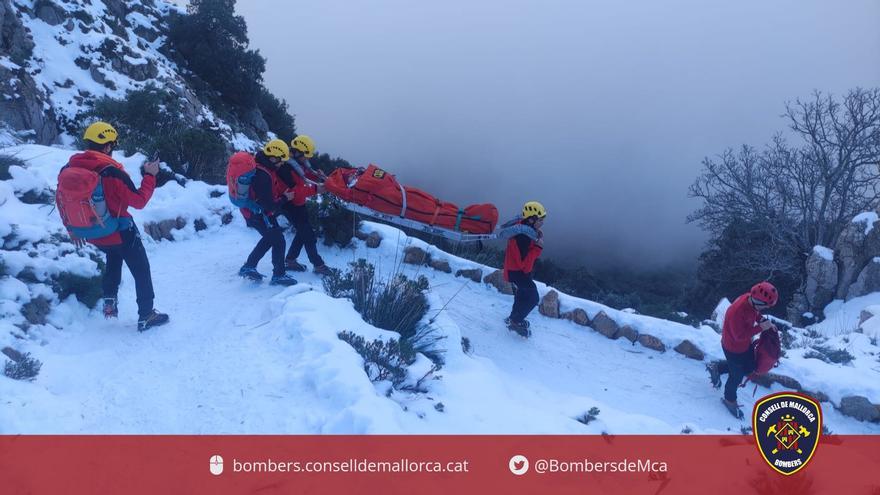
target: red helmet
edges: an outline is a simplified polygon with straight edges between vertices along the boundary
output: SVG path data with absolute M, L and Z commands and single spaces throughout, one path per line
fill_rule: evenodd
M 750 295 L 754 300 L 769 306 L 774 306 L 778 300 L 778 293 L 776 288 L 771 283 L 764 281 L 753 286 L 750 291 Z

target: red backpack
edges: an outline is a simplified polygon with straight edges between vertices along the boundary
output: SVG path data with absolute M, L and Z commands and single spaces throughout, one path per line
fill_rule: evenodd
M 755 374 L 764 374 L 770 371 L 777 363 L 781 354 L 781 347 L 778 332 L 775 328 L 762 331 L 754 347 L 755 364 L 756 364 Z
M 93 239 L 106 236 L 118 231 L 120 226 L 119 219 L 111 215 L 105 200 L 101 173 L 86 169 L 67 165 L 61 169 L 58 178 L 58 186 L 56 190 L 56 202 L 62 222 L 72 237 L 80 239 Z
M 247 152 L 237 152 L 231 156 L 228 164 L 226 178 L 227 178 L 228 194 L 231 202 L 237 207 L 249 209 L 259 214 L 262 210 L 258 205 L 250 196 L 250 186 L 253 180 L 256 170 L 257 164 L 252 154 Z

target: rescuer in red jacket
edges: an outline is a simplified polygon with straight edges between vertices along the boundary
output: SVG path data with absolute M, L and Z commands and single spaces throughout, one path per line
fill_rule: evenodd
M 506 236 L 503 232 L 511 232 L 507 245 L 503 269 L 504 279 L 515 286 L 514 302 L 510 315 L 505 321 L 509 329 L 525 337 L 530 336 L 529 323 L 525 318 L 538 305 L 539 297 L 537 289 L 532 277 L 533 266 L 543 250 L 543 235 L 541 230 L 546 216 L 546 210 L 539 202 L 531 201 L 525 204 L 523 208 L 521 218 L 504 226 L 501 235 Z
M 118 230 L 102 237 L 86 239 L 106 254 L 106 264 L 103 277 L 103 311 L 106 318 L 118 317 L 117 293 L 121 280 L 121 269 L 124 261 L 134 277 L 139 317 L 137 330 L 141 331 L 169 322 L 169 316 L 153 309 L 154 295 L 149 262 L 138 230 L 127 208 L 143 209 L 151 198 L 156 184 L 156 175 L 159 169 L 159 161 L 148 162 L 144 166 L 144 174 L 140 187 L 136 188 L 122 165 L 110 156 L 117 143 L 117 131 L 107 122 L 95 122 L 88 127 L 83 136 L 87 150 L 70 157 L 67 167 L 85 169 L 97 173 L 100 178 L 107 211 L 118 223 Z
M 770 282 L 760 282 L 752 287 L 750 291 L 738 297 L 726 311 L 722 331 L 722 348 L 727 360 L 711 362 L 707 367 L 713 386 L 717 388 L 721 386 L 720 374 L 728 374 L 722 402 L 734 417 L 741 419 L 743 414 L 736 401 L 738 388 L 744 377 L 755 371 L 755 354 L 751 339 L 762 331 L 772 328 L 776 327 L 760 313 L 774 306 L 778 300 L 778 291 Z
M 279 176 L 294 193 L 293 199 L 285 204 L 280 210 L 294 229 L 295 234 L 285 258 L 285 265 L 288 270 L 304 272 L 307 268 L 298 262 L 297 258 L 304 248 L 315 273 L 324 276 L 333 273 L 319 254 L 317 248 L 317 239 L 312 226 L 310 222 L 306 202 L 309 197 L 325 192 L 324 185 L 317 183 L 327 178 L 322 173 L 313 169 L 307 160 L 315 155 L 316 147 L 315 143 L 309 136 L 300 135 L 291 141 L 290 149 L 293 162 L 289 161 L 281 165 L 278 170 Z

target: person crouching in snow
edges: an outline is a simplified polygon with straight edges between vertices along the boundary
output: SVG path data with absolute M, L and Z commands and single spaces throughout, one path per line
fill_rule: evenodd
M 504 279 L 512 284 L 515 289 L 513 306 L 509 317 L 504 320 L 509 329 L 525 337 L 530 336 L 529 323 L 525 318 L 537 305 L 539 301 L 538 291 L 532 277 L 533 266 L 543 250 L 543 234 L 541 230 L 546 216 L 546 211 L 542 204 L 535 201 L 525 203 L 520 217 L 504 225 L 500 233 L 501 237 L 509 237 L 506 250 L 503 271 Z
M 715 361 L 707 365 L 712 384 L 716 389 L 721 387 L 721 374 L 728 374 L 722 402 L 734 417 L 742 420 L 743 414 L 737 402 L 737 389 L 744 378 L 756 370 L 754 346 L 752 340 L 754 336 L 767 329 L 776 329 L 775 325 L 760 314 L 772 307 L 778 302 L 778 291 L 770 282 L 760 282 L 752 287 L 750 291 L 738 297 L 726 311 L 723 326 L 721 343 L 726 360 Z
M 281 212 L 296 231 L 285 259 L 286 269 L 301 272 L 307 268 L 296 260 L 304 248 L 315 273 L 324 276 L 329 275 L 333 272 L 324 262 L 317 249 L 317 239 L 310 221 L 306 202 L 307 198 L 325 192 L 324 186 L 316 182 L 326 178 L 322 173 L 313 169 L 307 160 L 314 156 L 316 148 L 315 142 L 307 135 L 299 135 L 291 141 L 292 162 L 287 162 L 279 168 L 279 175 L 288 186 L 294 190 L 295 194 L 292 200 L 283 205 Z
M 279 167 L 290 158 L 289 147 L 283 140 L 273 139 L 252 157 L 256 163 L 249 193 L 258 207 L 259 212 L 246 208 L 241 208 L 242 214 L 245 218 L 247 225 L 260 233 L 261 238 L 250 254 L 239 272 L 240 276 L 256 281 L 263 280 L 263 275 L 256 270 L 257 265 L 264 255 L 271 249 L 271 255 L 273 268 L 272 285 L 293 286 L 298 281 L 286 274 L 284 259 L 285 241 L 282 228 L 277 223 L 276 215 L 285 203 L 294 198 L 294 192 L 288 190 L 278 174 Z
M 149 261 L 137 227 L 128 211 L 129 207 L 143 209 L 151 198 L 156 185 L 156 176 L 159 170 L 158 159 L 144 164 L 144 173 L 140 187 L 136 188 L 122 165 L 110 156 L 117 144 L 117 131 L 107 122 L 95 122 L 86 128 L 83 138 L 87 148 L 84 152 L 71 156 L 68 163 L 60 172 L 56 200 L 61 217 L 75 244 L 80 245 L 84 241 L 90 242 L 107 255 L 103 278 L 103 312 L 106 319 L 118 317 L 118 292 L 123 262 L 127 265 L 134 279 L 138 309 L 138 332 L 169 322 L 169 316 L 154 309 L 154 294 Z

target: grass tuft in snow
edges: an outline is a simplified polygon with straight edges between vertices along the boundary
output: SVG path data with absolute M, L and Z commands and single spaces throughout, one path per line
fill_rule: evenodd
M 461 342 L 462 349 L 463 353 L 467 354 L 471 354 L 473 350 L 472 345 L 470 341 L 467 337 L 462 337 Z
M 29 381 L 34 379 L 38 375 L 42 365 L 40 361 L 32 357 L 30 353 L 24 353 L 18 361 L 11 361 L 7 360 L 5 364 L 4 371 L 5 376 L 15 380 L 25 380 Z
M 596 406 L 590 408 L 587 412 L 580 416 L 574 419 L 586 425 L 590 424 L 592 421 L 596 420 L 600 412 L 600 411 Z

